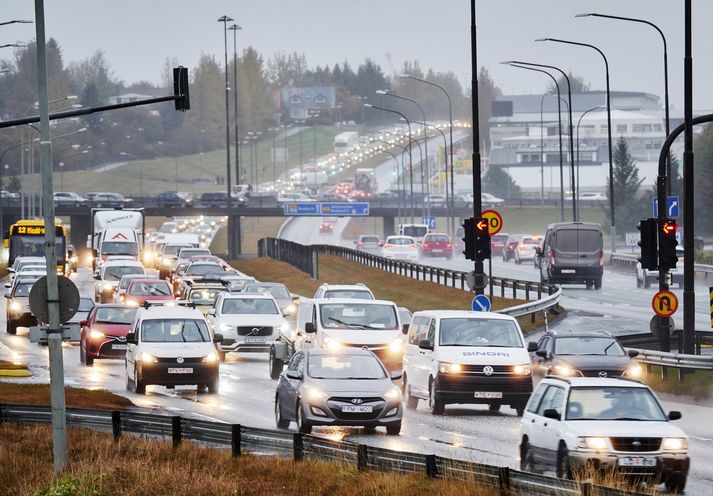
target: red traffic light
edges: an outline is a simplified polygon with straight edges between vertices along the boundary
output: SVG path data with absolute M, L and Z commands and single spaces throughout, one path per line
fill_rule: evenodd
M 488 231 L 488 223 L 486 219 L 480 219 L 476 224 L 477 231 L 486 232 Z
M 676 221 L 665 221 L 662 226 L 662 230 L 664 234 L 669 235 L 676 232 L 678 228 Z

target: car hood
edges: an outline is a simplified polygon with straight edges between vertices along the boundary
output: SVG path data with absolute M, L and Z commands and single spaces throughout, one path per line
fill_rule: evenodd
M 114 336 L 124 336 L 128 334 L 131 328 L 131 324 L 117 324 L 99 323 L 95 323 L 91 328 L 102 332 L 107 335 Z
M 141 352 L 145 351 L 158 358 L 169 358 L 180 357 L 189 358 L 202 357 L 209 354 L 211 351 L 215 351 L 215 346 L 210 342 L 174 343 L 149 343 L 143 342 L 141 345 Z
M 444 362 L 464 364 L 512 365 L 530 364 L 530 359 L 529 355 L 524 347 L 514 348 L 478 347 L 450 346 L 439 346 L 437 352 L 438 359 Z
M 574 420 L 566 422 L 576 435 L 581 436 L 626 437 L 685 437 L 684 431 L 678 427 L 666 421 L 591 421 L 585 420 L 579 421 Z
M 402 331 L 398 329 L 394 330 L 374 330 L 352 329 L 345 330 L 333 329 L 326 329 L 322 332 L 321 341 L 328 337 L 346 345 L 353 346 L 365 345 L 369 346 L 386 345 L 397 339 L 401 339 L 403 336 Z
M 358 380 L 348 379 L 344 380 L 328 379 L 318 379 L 310 377 L 306 383 L 319 389 L 331 396 L 337 393 L 342 396 L 348 396 L 352 395 L 359 396 L 364 396 L 364 393 L 375 396 L 381 396 L 387 391 L 392 388 L 392 384 L 391 380 L 387 378 L 374 380 Z
M 595 355 L 570 355 L 568 356 L 559 356 L 555 361 L 554 365 L 566 365 L 572 368 L 580 370 L 626 370 L 634 361 L 628 356 L 619 357 Z
M 282 316 L 278 315 L 252 314 L 240 314 L 238 315 L 223 315 L 215 319 L 216 324 L 223 324 L 235 327 L 240 326 L 269 326 L 278 327 L 286 321 Z

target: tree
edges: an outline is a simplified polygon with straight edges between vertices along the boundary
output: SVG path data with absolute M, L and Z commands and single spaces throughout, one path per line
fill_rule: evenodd
M 478 113 L 479 127 L 481 134 L 481 139 L 486 142 L 486 146 L 489 150 L 490 144 L 490 137 L 487 131 L 489 128 L 488 122 L 491 117 L 492 103 L 496 97 L 502 94 L 501 90 L 496 85 L 485 67 L 481 67 L 478 79 Z
M 483 191 L 499 197 L 510 198 L 517 198 L 521 196 L 521 189 L 515 182 L 509 174 L 504 168 L 495 166 L 490 166 L 482 179 Z
M 6 190 L 10 192 L 13 193 L 18 193 L 21 189 L 22 187 L 20 179 L 15 175 L 13 175 L 9 178 Z
M 571 94 L 582 93 L 590 91 L 590 84 L 586 82 L 583 76 L 576 75 L 570 71 L 568 74 L 569 82 L 571 85 Z M 567 81 L 564 76 L 560 76 L 557 81 L 561 91 L 565 96 L 567 93 Z M 549 86 L 548 93 L 556 93 L 557 89 L 553 82 Z
M 616 218 L 616 226 L 619 233 L 633 232 L 641 219 L 646 217 L 647 207 L 646 196 L 642 197 L 639 192 L 643 179 L 639 179 L 639 169 L 629 151 L 627 140 L 621 136 L 617 142 L 613 153 L 614 199 Z M 606 209 L 608 218 L 611 223 L 611 211 L 607 202 Z M 609 179 L 606 186 L 609 192 Z

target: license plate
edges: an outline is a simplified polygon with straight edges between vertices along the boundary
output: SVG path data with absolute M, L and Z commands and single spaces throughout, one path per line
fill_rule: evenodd
M 474 395 L 475 398 L 488 399 L 500 399 L 504 396 L 502 392 L 475 392 Z
M 246 337 L 245 340 L 246 343 L 262 343 L 266 342 L 266 337 Z
M 577 271 L 573 269 L 563 269 L 562 268 L 561 273 L 566 274 L 573 274 Z
M 441 253 L 444 251 L 440 249 L 434 249 L 433 252 L 436 253 Z
M 112 344 L 111 349 L 114 350 L 127 350 L 127 344 Z
M 341 411 L 344 413 L 373 413 L 373 406 L 355 405 L 343 405 Z
M 193 372 L 193 368 L 168 368 L 168 373 L 171 374 L 192 374 Z
M 656 457 L 619 457 L 618 460 L 618 465 L 626 467 L 655 467 L 657 463 Z

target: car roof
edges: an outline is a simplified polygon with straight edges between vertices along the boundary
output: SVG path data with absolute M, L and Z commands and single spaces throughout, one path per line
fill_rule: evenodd
M 373 356 L 373 354 L 370 350 L 354 347 L 347 347 L 338 351 L 334 351 L 327 349 L 316 348 L 308 349 L 304 350 L 307 356 L 329 356 L 350 355 L 369 356 Z
M 144 276 L 144 278 L 137 278 L 131 281 L 132 285 L 134 283 L 164 283 L 169 284 L 166 280 L 154 277 L 148 277 Z
M 211 283 L 195 283 L 189 287 L 189 290 L 200 289 L 218 289 L 227 291 L 227 288 L 221 284 Z
M 313 299 L 314 303 L 327 304 L 348 304 L 350 303 L 363 305 L 366 304 L 375 304 L 384 305 L 395 306 L 394 302 L 386 300 L 376 300 L 378 299 L 370 300 L 350 298 L 333 298 L 331 299 Z
M 261 299 L 274 300 L 274 297 L 272 295 L 264 293 L 230 293 L 226 292 L 222 299 Z
M 354 290 L 371 291 L 366 285 L 362 283 L 358 283 L 350 285 L 346 285 L 334 284 L 323 283 L 320 287 L 326 290 Z
M 479 312 L 463 310 L 433 310 L 431 311 L 425 310 L 412 313 L 414 317 L 425 316 L 441 319 L 446 318 L 464 318 L 484 320 L 504 320 L 515 321 L 516 319 L 508 315 L 492 312 Z
M 190 263 L 191 266 L 196 265 L 196 266 L 201 265 L 215 265 L 220 266 L 220 265 L 217 261 L 205 260 L 195 260 Z
M 130 259 L 132 260 L 126 259 L 119 260 L 109 260 L 102 266 L 105 268 L 115 266 L 135 266 L 144 267 L 142 263 L 136 260 Z
M 200 310 L 192 308 L 180 306 L 155 306 L 147 308 L 140 308 L 137 316 L 139 320 L 151 320 L 174 319 L 194 319 L 205 320 L 203 314 Z
M 611 338 L 615 339 L 615 337 L 607 331 L 579 331 L 571 330 L 569 331 L 550 331 L 546 332 L 544 336 L 550 336 L 554 338 L 581 338 L 604 337 Z
M 285 287 L 286 289 L 286 285 L 282 283 L 272 282 L 265 282 L 256 281 L 248 283 L 248 286 L 256 286 L 275 287 Z
M 552 384 L 559 384 L 563 381 L 569 384 L 570 387 L 618 387 L 649 388 L 646 384 L 633 380 L 625 378 L 615 378 L 609 377 L 605 378 L 595 377 L 580 377 L 558 378 L 549 376 L 542 380 L 547 381 Z

